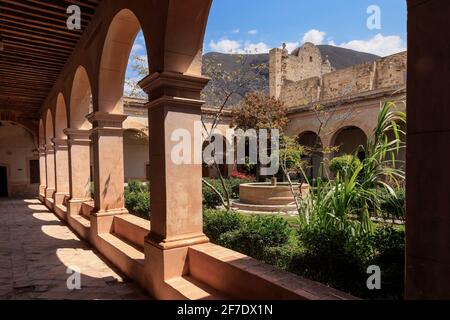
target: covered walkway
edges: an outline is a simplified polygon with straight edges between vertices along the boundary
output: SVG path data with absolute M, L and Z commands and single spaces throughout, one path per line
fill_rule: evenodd
M 149 299 L 146 295 L 131 282 L 121 276 L 116 269 L 106 262 L 104 258 L 88 244 L 80 239 L 62 222 L 37 200 L 0 200 L 0 299 L 72 299 L 83 300 L 102 299 L 113 300 L 134 299 Z M 72 275 L 67 273 L 69 267 L 77 267 L 81 272 L 81 290 L 70 290 L 67 286 L 67 280 Z

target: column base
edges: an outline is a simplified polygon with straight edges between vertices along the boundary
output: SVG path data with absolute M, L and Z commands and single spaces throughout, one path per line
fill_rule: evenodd
M 56 190 L 52 188 L 46 188 L 45 191 L 45 197 L 49 199 L 53 199 L 53 197 L 55 193 Z
M 124 208 L 120 209 L 115 209 L 106 211 L 96 212 L 91 213 L 91 230 L 95 236 L 100 234 L 109 233 L 113 232 L 113 221 L 115 216 L 129 214 L 128 210 Z
M 46 186 L 44 185 L 40 185 L 39 188 L 39 196 L 41 196 L 45 197 Z
M 83 215 L 82 208 L 84 203 L 92 201 L 92 199 L 91 198 L 88 198 L 84 199 L 70 199 L 68 202 L 67 209 L 68 213 L 70 216 Z
M 53 197 L 55 206 L 59 205 L 63 205 L 64 203 L 65 197 L 69 195 L 66 193 L 55 193 Z
M 45 191 L 45 196 L 44 203 L 47 207 L 49 210 L 53 211 L 54 207 L 54 201 L 53 197 L 55 193 L 55 189 L 51 189 L 47 188 Z
M 167 285 L 166 281 L 171 279 L 180 277 L 189 274 L 188 253 L 189 247 L 198 244 L 208 243 L 209 239 L 203 234 L 189 235 L 176 239 L 168 240 L 166 239 L 162 241 L 156 236 L 150 233 L 145 240 L 144 248 L 145 254 L 145 269 L 147 282 L 146 287 L 153 295 L 156 299 L 180 299 L 181 297 L 174 292 L 172 288 Z

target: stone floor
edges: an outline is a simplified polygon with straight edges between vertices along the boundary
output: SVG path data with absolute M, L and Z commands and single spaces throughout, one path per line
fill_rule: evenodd
M 120 275 L 116 269 L 107 263 L 105 259 L 85 242 L 80 240 L 67 226 L 58 219 L 36 200 L 0 200 L 0 299 L 87 300 L 97 299 L 108 300 L 116 300 L 129 299 L 136 300 L 149 299 L 135 285 Z M 80 270 L 80 290 L 69 290 L 68 284 L 76 284 L 77 279 L 70 270 Z

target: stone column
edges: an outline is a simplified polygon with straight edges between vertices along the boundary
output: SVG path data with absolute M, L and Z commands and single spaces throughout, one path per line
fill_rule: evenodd
M 141 81 L 140 85 L 150 97 L 147 106 L 149 110 L 150 146 L 150 186 L 152 222 L 151 231 L 146 240 L 145 248 L 147 277 L 149 282 L 149 289 L 155 294 L 160 294 L 159 298 L 164 298 L 164 280 L 180 276 L 185 273 L 188 247 L 197 244 L 209 242 L 203 231 L 202 206 L 202 175 L 201 154 L 202 140 L 201 133 L 194 142 L 195 123 L 199 124 L 201 120 L 201 107 L 203 103 L 200 99 L 200 92 L 206 86 L 208 79 L 200 77 L 188 76 L 180 74 L 165 72 L 151 75 Z M 190 134 L 188 145 L 195 149 L 199 156 L 198 163 L 177 164 L 170 158 L 174 147 L 181 142 L 172 142 L 172 135 L 176 129 L 180 133 Z M 191 158 L 192 163 L 195 157 Z
M 46 193 L 45 193 L 47 185 L 46 166 L 46 156 L 45 147 L 41 147 L 38 149 L 39 157 L 40 176 L 39 197 L 41 201 L 45 199 Z
M 55 153 L 54 146 L 49 144 L 45 145 L 46 168 L 46 180 L 47 182 L 45 191 L 45 195 L 46 199 L 53 199 L 54 194 L 56 189 L 55 184 L 56 184 L 55 177 L 55 162 L 54 157 Z
M 122 126 L 127 117 L 125 115 L 102 113 L 104 112 L 94 112 L 88 116 L 88 120 L 92 123 L 93 127 L 91 134 L 93 146 L 94 172 L 94 198 L 95 206 L 93 214 L 95 220 L 93 226 L 97 234 L 110 232 L 114 215 L 125 214 L 129 212 L 125 209 L 124 192 L 124 166 L 123 143 L 123 130 Z
M 91 132 L 88 130 L 67 129 L 63 132 L 68 136 L 69 174 L 69 185 L 70 199 L 68 203 L 68 215 L 77 215 L 81 214 L 81 207 L 84 202 L 91 200 L 91 194 L 90 185 L 91 181 L 90 176 L 90 146 L 91 142 L 90 137 Z
M 52 140 L 54 144 L 55 154 L 56 191 L 54 195 L 54 202 L 55 206 L 63 204 L 65 197 L 69 195 L 69 184 L 68 145 L 67 139 L 56 139 L 56 138 Z
M 449 160 L 450 154 L 449 144 L 450 138 L 450 92 L 448 82 L 450 78 L 450 55 L 448 47 L 450 39 L 450 1 L 428 0 L 408 0 L 408 83 L 407 102 L 408 124 L 406 172 L 407 177 L 406 258 L 406 269 L 405 298 L 413 300 L 450 299 L 450 209 L 449 191 L 450 172 Z M 424 28 L 423 21 L 433 21 Z

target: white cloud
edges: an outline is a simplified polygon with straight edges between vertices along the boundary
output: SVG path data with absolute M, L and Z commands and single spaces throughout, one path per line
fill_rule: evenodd
M 268 53 L 269 52 L 271 48 L 265 43 L 261 42 L 257 43 L 251 43 L 247 42 L 245 45 L 243 52 L 243 53 L 254 54 Z
M 382 34 L 378 34 L 372 38 L 368 40 L 355 40 L 340 44 L 339 46 L 345 48 L 363 52 L 375 54 L 381 56 L 386 56 L 404 51 L 406 50 L 406 46 L 403 40 L 398 36 L 383 36 Z
M 235 29 L 231 32 L 234 34 L 239 34 L 240 33 L 240 29 Z
M 247 34 L 254 35 L 258 34 L 258 30 L 254 29 L 247 32 L 249 33 Z
M 264 42 L 254 43 L 248 41 L 246 42 L 241 41 L 231 40 L 225 38 L 217 41 L 212 40 L 209 45 L 211 50 L 222 53 L 247 54 L 263 53 L 267 53 L 270 51 L 271 47 Z
M 318 45 L 323 44 L 325 37 L 326 33 L 315 29 L 312 29 L 310 30 L 304 34 L 302 41 L 302 43 L 310 42 L 316 45 Z
M 209 45 L 212 50 L 217 52 L 224 53 L 236 53 L 241 49 L 242 45 L 239 41 L 232 40 L 226 39 L 222 39 L 217 42 L 213 41 L 212 39 Z

